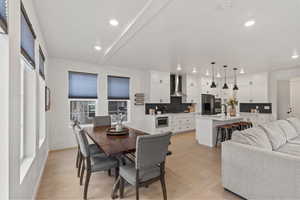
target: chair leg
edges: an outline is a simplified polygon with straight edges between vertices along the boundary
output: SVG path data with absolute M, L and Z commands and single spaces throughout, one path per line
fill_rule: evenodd
M 84 175 L 85 167 L 85 163 L 83 163 L 81 171 L 80 180 L 80 185 L 82 185 Z
M 165 179 L 164 175 L 161 175 L 160 178 L 160 180 L 162 188 L 164 200 L 167 200 L 167 193 L 166 188 Z
M 124 198 L 124 180 L 121 176 L 120 179 L 120 199 Z
M 88 187 L 90 179 L 91 173 L 90 171 L 87 171 L 86 180 L 85 179 L 84 193 L 84 199 L 86 200 L 87 198 Z
M 78 148 L 76 159 L 76 168 L 78 168 L 79 164 L 79 153 L 80 153 Z
M 139 183 L 136 183 L 136 200 L 139 200 Z
M 219 129 L 218 127 L 217 133 L 216 142 L 215 146 L 217 147 L 218 142 L 219 138 L 220 127 Z
M 116 181 L 119 176 L 119 167 L 116 167 L 115 170 L 115 179 Z
M 79 160 L 77 173 L 77 177 L 80 177 L 80 172 L 82 164 L 82 156 L 80 152 L 79 155 Z
M 108 176 L 111 176 L 111 169 L 109 169 L 108 172 Z

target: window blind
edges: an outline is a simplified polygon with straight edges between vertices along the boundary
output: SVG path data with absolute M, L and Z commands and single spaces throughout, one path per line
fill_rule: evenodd
M 21 8 L 21 52 L 28 62 L 35 68 L 35 42 L 36 36 L 33 29 L 29 19 L 27 15 L 24 7 L 22 3 Z
M 0 0 L 0 32 L 3 33 L 7 33 L 7 20 L 8 16 L 7 13 L 8 15 L 7 10 L 7 0 Z
M 80 72 L 69 72 L 69 98 L 88 99 L 94 99 L 98 98 L 97 93 L 97 74 L 84 73 Z
M 39 72 L 42 78 L 45 79 L 45 68 L 44 70 L 45 66 L 45 57 L 42 51 L 41 46 L 39 49 Z
M 130 78 L 126 77 L 108 76 L 108 99 L 129 99 L 129 88 Z

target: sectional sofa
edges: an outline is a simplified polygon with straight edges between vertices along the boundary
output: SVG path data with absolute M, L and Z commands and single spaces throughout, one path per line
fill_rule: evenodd
M 224 188 L 244 198 L 249 199 L 300 199 L 300 119 L 293 118 L 275 121 L 242 131 L 237 131 L 232 134 L 232 139 L 222 143 L 222 183 Z

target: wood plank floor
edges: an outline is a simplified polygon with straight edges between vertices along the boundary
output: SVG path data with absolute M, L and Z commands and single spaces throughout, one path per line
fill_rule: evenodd
M 174 153 L 167 158 L 166 168 L 166 178 L 168 199 L 182 199 L 186 200 L 199 199 L 209 199 L 214 200 L 221 199 L 232 200 L 240 198 L 224 190 L 221 185 L 220 157 L 220 148 L 211 148 L 200 145 L 196 143 L 194 131 L 177 135 L 172 137 L 172 144 L 169 149 Z M 82 199 L 83 187 L 79 185 L 79 179 L 76 177 L 75 162 L 76 149 L 54 152 L 50 152 L 49 156 L 36 199 L 54 199 L 58 200 L 71 199 Z M 114 181 L 114 177 L 108 177 L 107 173 L 101 173 L 92 174 L 88 194 L 88 199 L 110 199 L 110 194 Z M 160 183 L 158 182 L 151 185 L 147 188 L 140 188 L 140 199 L 163 199 Z M 128 186 L 125 190 L 125 199 L 135 199 L 135 192 L 133 187 Z

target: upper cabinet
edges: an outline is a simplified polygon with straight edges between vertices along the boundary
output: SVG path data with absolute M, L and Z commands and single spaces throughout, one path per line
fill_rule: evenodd
M 183 103 L 198 103 L 201 91 L 199 85 L 200 87 L 199 81 L 196 75 L 191 75 L 187 74 L 182 76 L 182 91 L 183 95 L 182 100 Z
M 170 103 L 170 74 L 169 72 L 151 71 L 147 73 L 147 77 L 145 77 L 147 88 L 146 97 L 146 101 L 149 103 Z

